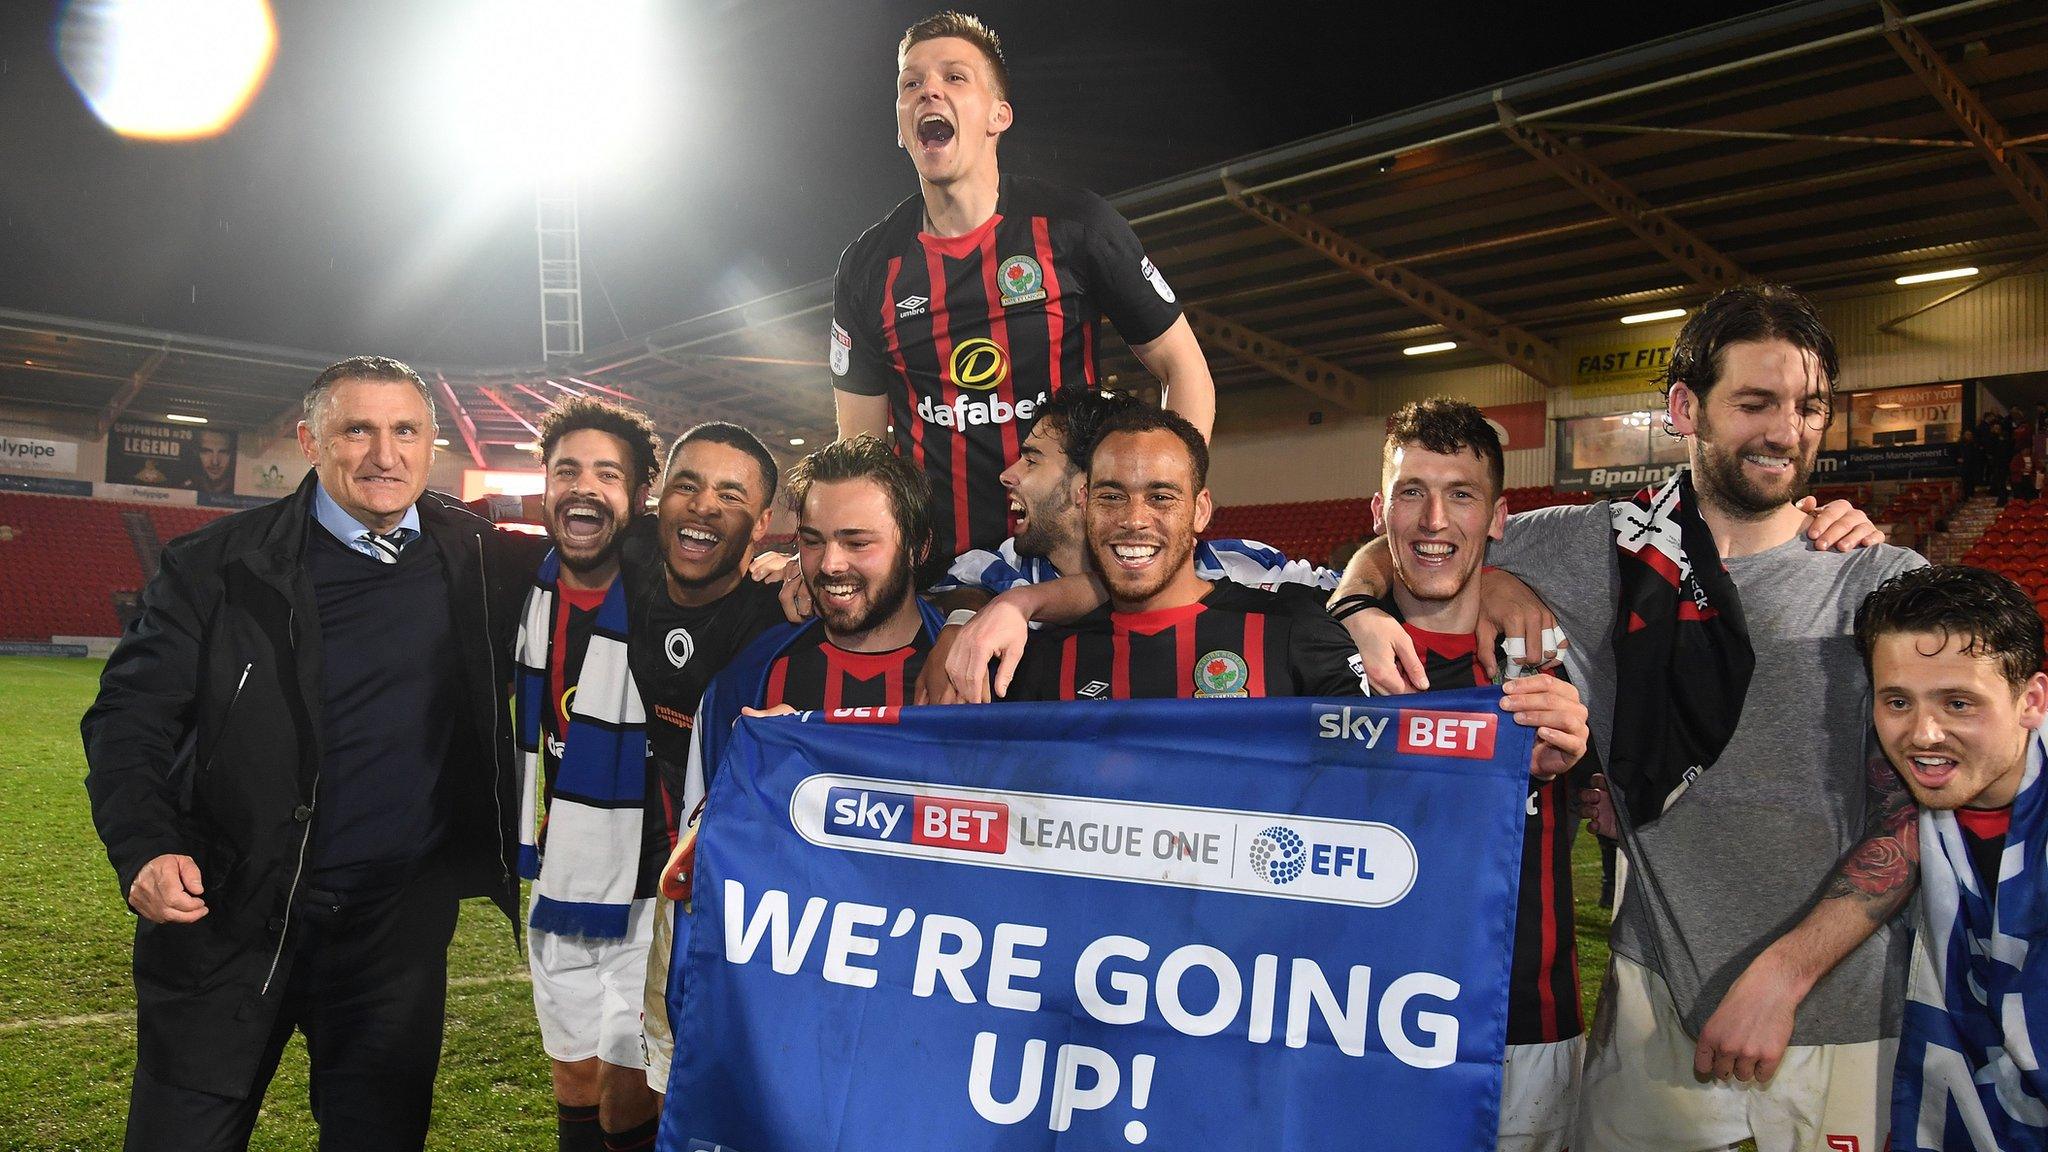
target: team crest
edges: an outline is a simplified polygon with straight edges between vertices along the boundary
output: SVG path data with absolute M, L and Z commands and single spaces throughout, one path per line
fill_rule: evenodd
M 1216 650 L 1203 655 L 1195 665 L 1196 697 L 1247 697 L 1248 672 L 1244 658 L 1239 654 L 1225 650 Z
M 1000 265 L 998 276 L 1001 305 L 1005 307 L 1046 299 L 1043 272 L 1039 263 L 1030 256 L 1018 255 L 1005 258 Z

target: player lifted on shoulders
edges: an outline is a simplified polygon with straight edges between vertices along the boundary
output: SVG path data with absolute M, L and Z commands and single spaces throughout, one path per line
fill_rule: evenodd
M 998 171 L 997 143 L 1013 121 L 1006 66 L 998 38 L 975 17 L 946 11 L 913 24 L 898 47 L 896 136 L 918 170 L 920 190 L 847 248 L 838 267 L 829 351 L 841 438 L 894 431 L 896 449 L 930 479 L 933 488 L 934 556 L 941 563 L 974 548 L 994 549 L 1007 535 L 999 474 L 1013 462 L 1038 407 L 1067 384 L 1095 385 L 1098 320 L 1106 314 L 1143 364 L 1161 381 L 1165 403 L 1207 435 L 1214 409 L 1213 386 L 1203 354 L 1165 279 L 1147 258 L 1130 227 L 1100 196 Z

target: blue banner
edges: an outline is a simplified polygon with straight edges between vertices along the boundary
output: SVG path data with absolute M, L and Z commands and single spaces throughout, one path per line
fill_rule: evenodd
M 1494 1146 L 1531 733 L 1499 711 L 1496 689 L 1334 702 L 1276 699 L 843 710 L 837 715 L 743 720 L 709 794 L 697 847 L 694 907 L 679 928 L 670 1004 L 677 1044 L 658 1148 L 741 1152 L 1230 1148 L 1483 1150 Z

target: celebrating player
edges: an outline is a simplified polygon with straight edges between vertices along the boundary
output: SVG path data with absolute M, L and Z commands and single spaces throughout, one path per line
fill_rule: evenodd
M 1128 224 L 1100 196 L 998 171 L 997 144 L 1013 120 L 1006 66 L 998 38 L 975 17 L 946 11 L 913 24 L 898 47 L 896 136 L 918 170 L 920 189 L 845 250 L 838 267 L 829 351 L 841 438 L 894 431 L 897 447 L 933 484 L 934 557 L 941 563 L 971 549 L 994 549 L 1007 534 L 999 475 L 1013 461 L 1038 408 L 1065 384 L 1096 384 L 1096 327 L 1106 314 L 1142 363 L 1160 380 L 1166 405 L 1206 433 L 1213 419 L 1213 386 L 1203 354 L 1166 281 L 1148 259 Z
M 2048 830 L 2039 728 L 2048 707 L 2048 676 L 2043 676 L 2043 623 L 2028 595 L 2009 579 L 1973 567 L 1939 566 L 1909 571 L 1882 584 L 1858 609 L 1854 631 L 1873 685 L 1875 728 L 1887 755 L 1919 806 L 1920 897 L 1892 1104 L 1891 1148 L 1916 1152 L 2048 1148 L 2048 1080 L 2035 1059 L 2032 1037 L 2048 1032 L 2048 956 L 2041 862 Z
M 1833 553 L 1828 542 L 1862 543 L 1875 531 L 1848 518 L 1810 526 L 1801 496 L 1830 417 L 1838 363 L 1833 340 L 1806 298 L 1783 286 L 1746 286 L 1721 292 L 1694 314 L 1677 337 L 1668 371 L 1670 432 L 1688 439 L 1691 467 L 1637 500 L 1544 509 L 1512 517 L 1488 561 L 1533 584 L 1543 600 L 1503 576 L 1484 596 L 1523 599 L 1506 617 L 1538 618 L 1548 603 L 1573 640 L 1564 662 L 1586 693 L 1624 827 L 1630 882 L 1613 927 L 1613 957 L 1591 1037 L 1573 1145 L 1579 1152 L 1721 1146 L 1754 1137 L 1762 1148 L 1883 1147 L 1896 1002 L 1871 992 L 1902 981 L 1904 950 L 1887 923 L 1911 894 L 1911 800 L 1891 776 L 1866 771 L 1877 750 L 1867 729 L 1841 722 L 1865 711 L 1867 686 L 1849 632 L 1855 604 L 1887 577 L 1925 562 L 1910 552 L 1880 545 Z M 1363 651 L 1373 678 L 1413 644 L 1391 617 L 1370 608 L 1345 621 L 1367 650 L 1369 625 L 1392 628 L 1378 651 Z M 1384 589 L 1385 548 L 1369 548 L 1354 560 L 1338 596 Z
M 745 567 L 770 524 L 779 471 L 773 457 L 753 433 L 737 425 L 715 421 L 692 427 L 674 442 L 664 469 L 652 542 L 637 534 L 627 539 L 627 570 L 656 572 L 633 601 L 629 660 L 645 704 L 649 750 L 662 784 L 668 851 L 689 811 L 682 809 L 693 722 L 706 684 L 742 650 L 782 616 L 774 587 L 745 578 Z M 663 996 L 671 951 L 673 912 L 665 895 L 658 899 L 646 965 L 642 1058 L 651 1090 L 665 1093 L 672 1040 Z
M 1108 589 L 1109 603 L 1069 628 L 1046 630 L 1032 638 L 1006 700 L 1358 695 L 1362 692 L 1355 651 L 1341 627 L 1321 613 L 1298 615 L 1274 593 L 1199 575 L 1194 562 L 1196 539 L 1213 510 L 1206 484 L 1208 453 L 1202 437 L 1188 422 L 1172 413 L 1138 406 L 1104 419 L 1086 456 L 1086 540 L 1095 567 Z
M 819 608 L 816 619 L 778 625 L 763 634 L 707 685 L 694 722 L 682 810 L 692 817 L 662 876 L 663 895 L 675 901 L 688 900 L 696 817 L 730 737 L 731 725 L 740 715 L 903 704 L 942 621 L 936 610 L 912 592 L 912 573 L 929 548 L 931 529 L 926 479 L 878 438 L 863 436 L 830 444 L 799 461 L 788 476 L 788 507 L 797 514 L 800 573 Z M 666 985 L 669 1023 L 680 1009 L 680 987 L 671 964 Z M 649 1051 L 649 1077 L 666 1082 L 668 1061 L 663 1053 Z
M 1533 675 L 1507 682 L 1503 706 L 1539 734 L 1529 785 L 1509 996 L 1507 1039 L 1497 1146 L 1503 1152 L 1562 1152 L 1569 1140 L 1584 1042 L 1574 930 L 1571 848 L 1577 825 L 1564 775 L 1588 749 L 1587 710 L 1573 685 L 1553 676 Z M 1386 606 L 1400 620 L 1423 657 L 1431 691 L 1490 683 L 1475 650 L 1480 607 L 1478 576 L 1490 543 L 1505 529 L 1504 458 L 1497 434 L 1477 406 L 1437 397 L 1405 406 L 1391 417 L 1384 448 L 1381 489 L 1372 500 L 1375 530 L 1385 534 L 1395 574 Z
M 597 1152 L 607 1142 L 652 1137 L 658 1104 L 642 1073 L 640 1013 L 657 880 L 669 846 L 658 779 L 647 757 L 642 705 L 628 665 L 628 592 L 620 574 L 620 539 L 645 502 L 661 447 L 646 417 L 590 398 L 563 402 L 542 417 L 538 437 L 545 474 L 543 513 L 554 548 L 541 563 L 519 632 L 519 747 L 526 777 L 522 792 L 520 873 L 534 882 L 527 938 L 535 1004 L 558 1107 L 558 1147 L 564 1152 Z

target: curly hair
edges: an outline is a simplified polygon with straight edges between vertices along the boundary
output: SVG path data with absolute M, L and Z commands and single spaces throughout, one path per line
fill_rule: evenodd
M 2011 579 L 1983 569 L 1961 565 L 1930 565 L 1890 577 L 1867 596 L 1856 612 L 1853 631 L 1868 674 L 1871 669 L 1872 650 L 1878 637 L 1896 633 L 1939 635 L 1945 645 L 1951 637 L 1965 636 L 1964 655 L 1997 658 L 2005 678 L 2017 691 L 2043 667 L 2045 626 L 2030 597 Z
M 630 473 L 635 488 L 653 484 L 661 457 L 661 444 L 650 420 L 643 414 L 606 402 L 586 396 L 567 400 L 552 407 L 541 417 L 538 427 L 536 456 L 544 465 L 562 438 L 576 431 L 593 430 L 609 434 L 619 439 L 632 457 Z
M 1449 397 L 1439 396 L 1405 404 L 1389 418 L 1383 454 L 1383 488 L 1389 481 L 1384 470 L 1392 466 L 1396 449 L 1413 443 L 1434 454 L 1453 455 L 1468 450 L 1485 463 L 1493 495 L 1498 497 L 1504 486 L 1504 454 L 1498 432 L 1476 405 Z

